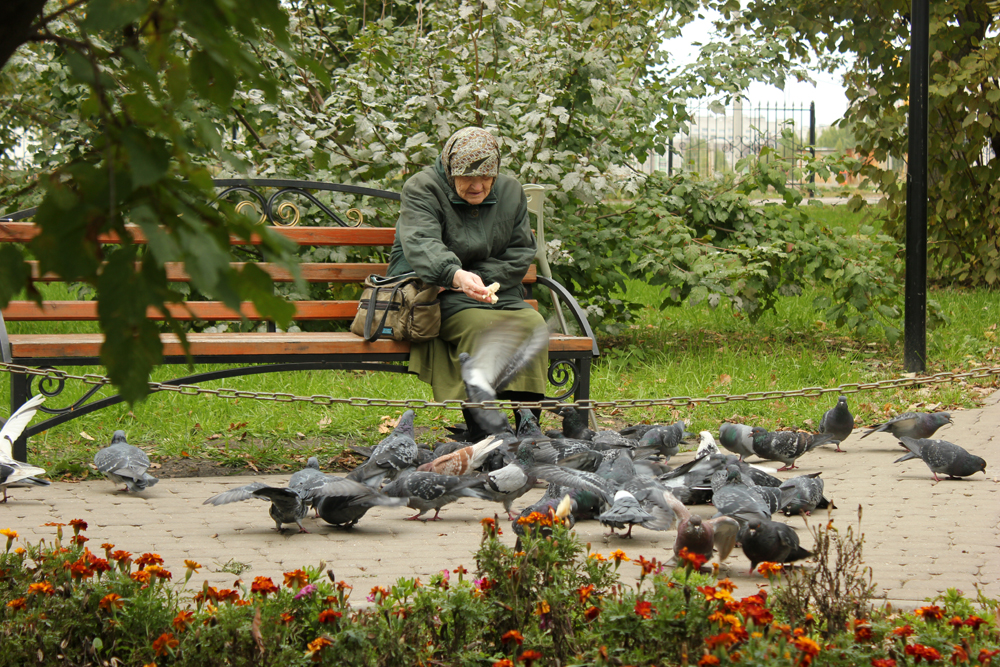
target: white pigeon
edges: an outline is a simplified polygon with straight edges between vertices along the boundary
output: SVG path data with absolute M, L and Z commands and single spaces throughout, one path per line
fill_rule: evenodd
M 712 434 L 708 431 L 701 431 L 699 434 L 701 438 L 699 446 L 694 459 L 698 459 L 715 454 L 719 454 L 720 452 L 719 448 Z
M 146 453 L 137 447 L 127 443 L 125 431 L 115 430 L 110 445 L 100 450 L 95 454 L 94 463 L 98 470 L 114 483 L 126 485 L 123 490 L 135 492 L 144 490 L 158 482 L 158 478 L 153 477 L 146 472 L 150 465 L 150 461 Z
M 47 486 L 51 484 L 48 480 L 39 479 L 34 476 L 45 474 L 46 471 L 42 468 L 17 461 L 13 457 L 12 452 L 13 444 L 19 437 L 45 399 L 45 395 L 39 394 L 24 403 L 13 413 L 0 430 L 0 486 L 3 490 L 3 503 L 8 499 L 7 488 L 21 488 L 29 486 Z

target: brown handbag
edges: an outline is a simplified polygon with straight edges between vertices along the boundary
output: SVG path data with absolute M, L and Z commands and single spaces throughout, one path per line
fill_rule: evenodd
M 424 283 L 413 271 L 402 275 L 386 277 L 377 275 L 370 275 L 365 279 L 357 313 L 350 327 L 351 332 L 372 343 L 382 337 L 400 341 L 420 342 L 432 339 L 439 335 L 441 322 L 440 302 L 438 298 L 439 287 Z

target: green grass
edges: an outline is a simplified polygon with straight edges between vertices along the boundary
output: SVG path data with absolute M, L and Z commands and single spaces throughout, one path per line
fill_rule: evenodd
M 625 335 L 601 341 L 602 356 L 593 366 L 591 397 L 600 401 L 734 394 L 873 381 L 897 377 L 902 373 L 902 344 L 891 346 L 878 336 L 858 337 L 827 322 L 811 305 L 818 291 L 780 299 L 775 310 L 754 323 L 727 307 L 674 307 L 660 310 L 658 288 L 631 282 L 627 295 L 646 305 L 638 321 Z M 57 473 L 79 476 L 98 448 L 109 442 L 114 429 L 125 429 L 130 440 L 161 459 L 202 458 L 241 468 L 282 469 L 313 454 L 330 461 L 349 444 L 371 444 L 380 439 L 379 425 L 402 412 L 399 408 L 331 406 L 266 402 L 244 398 L 233 400 L 162 392 L 134 406 L 119 405 L 93 413 L 38 435 L 29 444 L 29 459 Z M 927 335 L 929 373 L 1000 365 L 997 324 L 1000 320 L 1000 294 L 994 291 L 937 290 L 930 293 L 950 321 Z M 689 419 L 691 431 L 716 430 L 724 418 L 767 426 L 815 429 L 823 412 L 837 400 L 835 394 L 815 398 L 798 397 L 754 402 L 739 401 L 707 406 L 602 409 L 598 416 L 603 423 L 615 424 Z M 311 395 L 431 400 L 430 390 L 413 376 L 384 373 L 314 371 L 250 376 L 206 383 L 205 387 Z M 874 423 L 903 410 L 924 407 L 971 408 L 999 385 L 996 376 L 964 385 L 946 384 L 933 387 L 870 391 L 849 395 L 849 404 L 860 425 Z M 457 410 L 428 409 L 417 412 L 422 441 L 432 442 L 444 436 L 443 425 L 462 420 Z M 868 213 L 849 214 L 845 207 L 809 207 L 828 224 L 855 231 Z M 8 323 L 12 333 L 83 331 L 94 325 L 89 323 Z M 64 407 L 86 389 L 71 381 L 63 395 L 49 403 Z M 186 373 L 182 365 L 158 368 L 152 379 L 162 381 Z M 48 298 L 69 298 L 55 286 L 46 286 Z M 0 383 L 0 401 L 9 404 L 7 381 Z M 70 368 L 71 373 L 102 373 L 101 368 Z M 112 395 L 111 388 L 103 388 L 98 396 Z

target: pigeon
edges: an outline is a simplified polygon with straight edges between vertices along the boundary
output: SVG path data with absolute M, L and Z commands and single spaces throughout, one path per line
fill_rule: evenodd
M 544 349 L 548 342 L 549 335 L 546 326 L 539 326 L 530 331 L 525 331 L 522 327 L 508 323 L 503 323 L 481 332 L 472 354 L 462 352 L 459 356 L 462 378 L 466 387 L 469 402 L 478 403 L 497 400 L 497 396 L 535 356 Z M 510 425 L 504 413 L 498 410 L 488 410 L 481 408 L 465 408 L 466 416 L 474 422 L 468 426 L 488 435 L 511 432 Z
M 343 478 L 329 476 L 328 484 L 314 492 L 312 501 L 319 518 L 328 523 L 337 527 L 351 529 L 373 506 L 404 506 L 408 503 L 405 498 L 392 498 L 364 484 Z
M 302 519 L 306 517 L 309 507 L 308 499 L 294 489 L 273 487 L 261 482 L 252 482 L 252 483 L 223 492 L 205 500 L 203 504 L 219 505 L 256 498 L 270 501 L 269 515 L 275 521 L 276 529 L 279 533 L 284 533 L 283 524 L 288 523 L 294 523 L 298 525 L 300 532 L 305 533 L 309 532 L 302 526 Z
M 639 447 L 654 447 L 658 454 L 668 459 L 678 453 L 680 443 L 686 436 L 690 435 L 686 430 L 686 423 L 683 419 L 674 424 L 657 426 L 645 433 L 639 440 Z
M 817 472 L 788 479 L 781 483 L 780 489 L 786 493 L 786 499 L 781 511 L 787 516 L 802 513 L 809 515 L 814 509 L 836 509 L 835 505 L 823 495 L 824 487 L 824 481 L 818 477 L 822 473 Z
M 650 430 L 656 426 L 651 424 L 641 423 L 625 427 L 619 430 L 619 433 L 624 436 L 631 439 L 638 440 Z
M 895 461 L 897 463 L 915 458 L 919 458 L 925 462 L 933 474 L 935 481 L 940 481 L 938 474 L 946 474 L 951 480 L 971 475 L 981 471 L 985 474 L 986 462 L 983 458 L 971 454 L 962 447 L 943 440 L 931 439 L 917 439 L 904 436 L 899 439 L 909 452 Z
M 562 429 L 559 437 L 564 438 L 591 441 L 596 434 L 594 431 L 588 428 L 586 419 L 576 408 L 569 406 L 563 406 L 554 411 L 555 413 L 562 418 Z
M 783 491 L 779 488 L 780 480 L 775 479 L 779 484 L 773 484 L 760 485 L 755 482 L 753 477 L 750 473 L 753 469 L 744 462 L 739 461 L 735 456 L 731 461 L 727 461 L 727 467 L 713 474 L 711 481 L 713 496 L 726 484 L 735 483 L 741 484 L 766 503 L 769 513 L 773 514 L 783 508 L 792 495 L 791 491 Z M 731 477 L 729 466 L 735 467 L 737 471 L 735 477 Z M 766 477 L 770 476 L 763 473 Z
M 724 422 L 719 426 L 719 444 L 726 449 L 737 455 L 742 460 L 749 456 L 754 454 L 753 446 L 752 427 L 747 425 Z
M 623 537 L 630 538 L 632 529 L 635 524 L 642 524 L 654 520 L 654 515 L 642 508 L 640 504 L 633 494 L 624 490 L 620 490 L 615 494 L 613 505 L 597 517 L 601 523 L 610 527 L 613 535 L 615 528 L 623 529 L 627 523 L 628 531 Z
M 720 452 L 719 448 L 712 434 L 708 431 L 701 431 L 699 434 L 700 438 L 700 442 L 694 458 L 697 459 L 714 454 L 719 454 Z
M 864 438 L 874 433 L 887 430 L 898 439 L 905 437 L 916 439 L 923 439 L 930 438 L 941 426 L 953 423 L 949 412 L 930 413 L 924 413 L 906 412 L 872 428 L 859 437 Z
M 769 520 L 771 516 L 770 506 L 766 500 L 748 486 L 742 482 L 739 468 L 735 465 L 729 465 L 726 470 L 727 476 L 724 484 L 713 491 L 712 502 L 717 510 L 716 516 L 727 515 L 739 521 L 741 526 L 746 526 L 749 521 L 756 519 Z
M 36 477 L 47 472 L 42 468 L 18 461 L 13 458 L 13 444 L 19 437 L 45 399 L 44 394 L 38 394 L 21 405 L 8 419 L 0 429 L 0 486 L 3 490 L 3 503 L 8 500 L 7 488 L 21 488 L 29 486 L 50 486 L 50 481 Z
M 413 410 L 406 410 L 400 418 L 395 429 L 374 448 L 368 460 L 347 475 L 347 479 L 364 483 L 373 488 L 378 488 L 384 480 L 394 480 L 401 471 L 418 465 L 419 449 L 414 439 L 414 420 L 415 414 Z
M 381 489 L 388 497 L 405 498 L 409 507 L 418 510 L 418 514 L 407 518 L 410 520 L 419 520 L 425 512 L 431 509 L 435 510 L 434 516 L 423 521 L 439 521 L 439 512 L 442 507 L 463 497 L 470 497 L 491 500 L 491 495 L 483 489 L 483 480 L 479 478 L 450 475 L 427 471 L 407 471 Z
M 832 434 L 838 441 L 835 451 L 840 452 L 845 451 L 840 448 L 840 443 L 852 434 L 855 423 L 853 415 L 849 411 L 846 396 L 841 395 L 834 407 L 826 411 L 821 419 L 819 427 L 819 432 Z
M 710 560 L 714 549 L 718 550 L 720 563 L 726 560 L 735 546 L 740 526 L 736 520 L 726 515 L 710 519 L 704 519 L 699 515 L 691 513 L 678 499 L 668 492 L 664 492 L 664 499 L 669 505 L 677 518 L 677 535 L 673 548 L 676 559 L 681 549 L 685 548 L 690 552 L 698 554 Z
M 144 451 L 126 442 L 126 433 L 122 430 L 116 430 L 113 434 L 110 445 L 99 450 L 94 457 L 94 464 L 103 475 L 115 484 L 124 484 L 122 491 L 140 492 L 158 483 L 158 479 L 146 473 L 150 465 L 150 460 Z
M 504 438 L 497 436 L 491 436 L 478 443 L 463 448 L 435 459 L 416 468 L 420 472 L 432 472 L 444 475 L 468 475 L 481 467 L 491 452 L 502 446 L 507 446 Z
M 757 565 L 762 562 L 788 563 L 809 557 L 813 554 L 801 547 L 798 536 L 792 528 L 783 523 L 766 520 L 755 519 L 750 521 L 741 541 L 744 553 L 751 563 L 749 574 L 751 576 Z
M 752 431 L 753 437 L 753 449 L 757 456 L 763 459 L 780 461 L 786 464 L 779 471 L 794 469 L 796 460 L 804 454 L 820 445 L 836 441 L 835 437 L 831 434 L 814 434 L 792 431 L 779 431 L 771 432 L 761 427 L 754 427 Z

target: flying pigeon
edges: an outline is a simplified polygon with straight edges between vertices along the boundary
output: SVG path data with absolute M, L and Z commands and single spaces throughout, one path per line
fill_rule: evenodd
M 840 448 L 840 443 L 852 434 L 855 423 L 854 417 L 849 410 L 846 396 L 841 395 L 834 407 L 826 411 L 821 419 L 819 427 L 819 432 L 832 434 L 838 441 L 835 451 L 840 452 L 845 451 Z
M 719 445 L 739 456 L 741 460 L 749 456 L 754 454 L 752 432 L 752 427 L 747 425 L 724 422 L 719 426 Z
M 546 326 L 539 326 L 529 332 L 506 321 L 482 332 L 471 355 L 464 352 L 459 355 L 462 376 L 470 402 L 478 403 L 497 400 L 497 396 L 548 343 L 549 334 Z M 478 428 L 484 435 L 510 432 L 511 428 L 506 416 L 501 411 L 478 408 L 466 408 L 462 411 L 473 421 L 469 428 Z
M 761 427 L 754 427 L 752 431 L 753 437 L 753 449 L 757 456 L 764 459 L 780 461 L 786 464 L 778 471 L 793 469 L 798 458 L 820 445 L 835 441 L 835 437 L 831 434 L 814 434 L 792 431 L 779 431 L 771 432 Z
M 780 489 L 786 493 L 786 501 L 781 511 L 788 516 L 801 513 L 809 514 L 816 509 L 836 509 L 835 505 L 823 495 L 824 487 L 824 481 L 818 476 L 822 473 L 817 472 L 788 479 L 781 483 Z
M 116 430 L 113 434 L 110 445 L 99 450 L 94 457 L 94 463 L 97 468 L 104 476 L 115 484 L 124 484 L 122 491 L 140 492 L 158 483 L 158 479 L 146 473 L 150 465 L 150 460 L 145 452 L 139 448 L 129 444 L 126 439 L 126 433 L 122 430 Z
M 676 558 L 682 548 L 686 548 L 690 552 L 701 555 L 707 559 L 712 559 L 713 548 L 718 550 L 720 563 L 727 559 L 735 545 L 740 526 L 736 520 L 727 516 L 705 519 L 696 514 L 692 514 L 677 498 L 668 492 L 664 492 L 664 499 L 669 505 L 677 518 L 677 535 L 673 549 Z
M 940 481 L 938 474 L 944 474 L 953 479 L 968 476 L 981 471 L 985 474 L 986 462 L 983 458 L 971 454 L 962 447 L 943 440 L 931 439 L 916 439 L 904 436 L 899 439 L 909 452 L 895 461 L 897 463 L 915 458 L 919 458 L 925 462 L 933 474 L 935 481 Z
M 930 413 L 924 413 L 906 412 L 872 428 L 859 437 L 864 438 L 874 433 L 887 430 L 898 439 L 905 437 L 916 439 L 930 438 L 941 426 L 953 423 L 949 412 Z
M 418 466 L 419 449 L 414 439 L 414 420 L 415 414 L 413 410 L 406 410 L 400 418 L 395 429 L 374 448 L 368 460 L 347 475 L 348 479 L 364 483 L 373 488 L 378 488 L 383 480 L 395 479 L 402 470 Z
M 481 478 L 456 476 L 427 471 L 407 471 L 382 488 L 382 492 L 389 497 L 404 498 L 410 508 L 418 510 L 418 514 L 407 518 L 410 520 L 419 520 L 425 512 L 431 509 L 435 510 L 434 516 L 423 521 L 438 521 L 440 509 L 445 505 L 456 501 L 462 497 L 469 497 L 490 500 L 493 496 L 482 488 L 484 483 Z
M 50 481 L 35 477 L 46 473 L 44 469 L 14 460 L 12 452 L 13 444 L 19 437 L 45 399 L 44 394 L 38 394 L 21 405 L 8 419 L 0 429 L 0 485 L 3 489 L 3 503 L 8 499 L 7 488 L 22 488 L 28 486 L 50 486 Z
M 783 523 L 766 520 L 755 519 L 750 521 L 741 541 L 744 553 L 751 563 L 749 574 L 751 575 L 758 564 L 762 562 L 788 563 L 809 557 L 813 554 L 801 547 L 798 536 L 792 528 Z
M 272 487 L 262 482 L 252 482 L 252 483 L 223 492 L 205 500 L 203 504 L 219 505 L 256 498 L 270 501 L 269 515 L 275 522 L 276 530 L 280 533 L 284 532 L 283 523 L 294 523 L 298 525 L 299 531 L 304 533 L 309 532 L 302 526 L 302 519 L 306 517 L 309 507 L 308 499 L 299 492 L 289 488 Z

